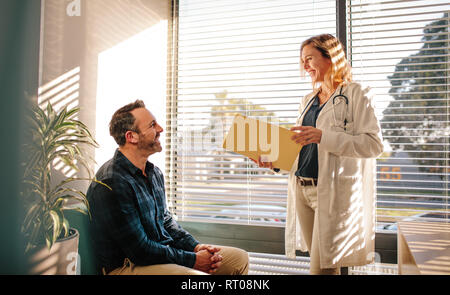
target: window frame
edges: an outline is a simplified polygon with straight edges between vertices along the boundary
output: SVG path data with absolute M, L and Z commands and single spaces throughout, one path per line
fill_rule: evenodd
M 179 4 L 179 0 L 173 0 L 172 3 L 174 9 L 172 11 L 172 18 L 173 22 L 168 22 L 175 27 L 170 30 L 168 30 L 174 34 L 169 37 L 169 41 L 171 52 L 169 60 L 170 69 L 175 69 L 168 72 L 170 89 L 168 94 L 172 99 L 168 99 L 168 117 L 173 113 L 170 111 L 177 107 L 178 103 L 177 99 L 173 99 L 173 98 L 177 96 L 177 90 L 175 86 L 178 80 L 177 71 L 178 68 L 176 63 L 178 59 L 178 24 L 179 15 L 178 10 Z M 345 0 L 344 1 L 336 0 L 336 34 L 343 43 L 345 47 L 347 56 L 350 57 L 348 61 L 352 62 L 351 56 L 352 54 L 352 46 L 349 45 L 348 35 L 352 33 L 352 27 L 350 26 L 348 17 L 349 13 L 349 1 Z M 171 161 L 168 161 L 172 166 L 166 169 L 166 182 L 168 185 L 168 191 L 173 194 L 176 189 L 173 185 L 173 179 L 167 175 L 176 171 L 176 169 Z M 171 147 L 175 146 L 172 136 L 168 136 L 167 145 Z M 376 230 L 388 235 L 395 234 L 395 231 L 386 232 L 385 230 Z M 173 149 L 168 152 L 169 153 L 168 157 L 173 157 L 176 153 Z M 176 124 L 171 127 L 173 135 L 176 130 Z

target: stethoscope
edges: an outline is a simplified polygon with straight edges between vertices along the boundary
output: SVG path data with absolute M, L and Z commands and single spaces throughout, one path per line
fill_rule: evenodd
M 345 132 L 346 130 L 346 126 L 348 122 L 347 119 L 348 106 L 349 102 L 348 98 L 342 93 L 343 89 L 342 85 L 339 94 L 333 97 L 332 101 L 333 113 L 335 124 L 335 126 L 339 126 L 338 122 L 343 122 L 343 128 Z M 345 112 L 340 116 L 342 120 L 338 120 L 337 116 L 336 115 L 336 110 L 335 105 L 341 101 L 344 100 L 345 104 Z M 299 117 L 300 118 L 301 118 L 308 108 L 310 104 L 314 101 L 315 97 L 315 95 L 308 103 L 307 105 Z M 337 103 L 336 99 L 338 99 Z
M 334 119 L 335 123 L 335 126 L 338 126 L 337 122 L 343 122 L 344 126 L 344 131 L 346 131 L 346 126 L 348 122 L 347 119 L 348 105 L 349 101 L 347 97 L 343 94 L 342 95 L 343 87 L 342 85 L 340 91 L 340 92 L 338 95 L 334 96 L 332 102 Z M 339 100 L 344 100 L 345 104 L 345 112 L 341 115 L 341 119 L 343 120 L 338 120 L 336 114 L 336 107 L 335 109 L 336 102 L 336 98 L 338 98 L 338 102 L 339 104 Z

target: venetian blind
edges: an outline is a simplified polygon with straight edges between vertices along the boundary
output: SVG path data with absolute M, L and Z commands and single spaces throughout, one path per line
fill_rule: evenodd
M 449 115 L 449 82 L 450 74 L 449 51 L 449 15 L 450 5 L 448 1 L 388 1 L 352 0 L 347 2 L 348 47 L 355 80 L 363 82 L 371 86 L 376 96 L 376 106 L 386 144 L 385 153 L 378 159 L 377 178 L 378 182 L 377 219 L 380 228 L 395 229 L 390 223 L 400 220 L 448 220 L 449 208 L 449 138 L 450 134 Z
M 171 52 L 171 66 L 167 126 L 167 155 L 166 188 L 170 208 L 179 220 L 278 226 L 284 226 L 287 189 L 287 176 L 274 174 L 267 169 L 259 168 L 245 157 L 225 151 L 222 147 L 224 136 L 230 125 L 232 119 L 236 113 L 290 127 L 295 122 L 300 98 L 312 90 L 310 80 L 299 76 L 299 48 L 302 41 L 314 35 L 325 33 L 336 35 L 336 1 L 262 0 L 255 1 L 229 0 L 217 1 L 195 0 L 174 1 Z

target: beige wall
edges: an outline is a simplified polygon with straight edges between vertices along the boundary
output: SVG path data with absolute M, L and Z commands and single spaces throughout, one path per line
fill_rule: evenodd
M 106 129 L 113 109 L 139 98 L 143 98 L 148 107 L 158 101 L 157 115 L 165 117 L 165 110 L 160 110 L 159 105 L 165 105 L 165 95 L 167 32 L 167 22 L 169 14 L 169 0 L 43 0 L 41 33 L 40 68 L 41 103 L 48 100 L 60 107 L 69 102 L 80 107 L 80 119 L 86 124 L 97 139 L 104 138 L 99 149 L 90 151 L 92 157 L 111 157 L 116 146 L 112 139 L 105 139 Z M 135 59 L 143 56 L 142 62 Z M 153 69 L 153 75 L 148 69 Z M 136 73 L 142 73 L 139 77 Z M 138 87 L 140 91 L 135 91 Z

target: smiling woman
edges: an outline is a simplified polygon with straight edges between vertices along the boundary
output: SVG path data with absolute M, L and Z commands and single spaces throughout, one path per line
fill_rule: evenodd
M 303 42 L 300 50 L 301 52 L 300 67 L 302 73 L 307 72 L 310 74 L 313 84 L 313 89 L 317 89 L 317 82 L 323 82 L 322 88 L 328 95 L 331 95 L 330 91 L 336 88 L 336 84 L 352 81 L 351 68 L 345 57 L 345 54 L 341 42 L 329 34 L 324 34 L 317 37 L 313 37 Z
M 331 65 L 331 60 L 312 44 L 306 44 L 301 50 L 302 54 L 301 59 L 301 65 L 304 70 L 310 75 L 314 85 L 316 85 L 316 83 L 324 81 L 325 75 L 328 71 Z
M 339 274 L 342 267 L 368 264 L 373 260 L 374 245 L 375 203 L 375 159 L 383 150 L 380 126 L 371 104 L 370 97 L 360 84 L 352 82 L 350 70 L 340 40 L 329 34 L 322 34 L 308 39 L 301 44 L 301 67 L 310 74 L 313 87 L 313 92 L 305 96 L 301 102 L 296 126 L 290 129 L 300 131 L 292 138 L 303 145 L 293 168 L 289 172 L 287 218 L 285 235 L 286 245 L 286 254 L 293 259 L 296 249 L 309 252 L 311 257 L 310 274 Z M 346 106 L 343 122 L 337 122 L 334 110 L 340 105 Z M 346 96 L 345 102 L 339 101 L 335 104 L 334 99 L 341 96 Z

